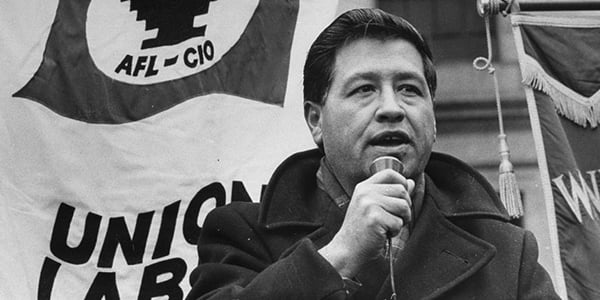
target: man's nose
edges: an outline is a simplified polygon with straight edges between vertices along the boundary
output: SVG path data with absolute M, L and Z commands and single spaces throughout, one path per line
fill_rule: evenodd
M 403 105 L 402 96 L 396 93 L 391 87 L 387 89 L 383 89 L 380 95 L 378 103 L 379 105 L 376 112 L 376 120 L 379 122 L 398 122 L 402 121 L 405 117 L 406 113 Z

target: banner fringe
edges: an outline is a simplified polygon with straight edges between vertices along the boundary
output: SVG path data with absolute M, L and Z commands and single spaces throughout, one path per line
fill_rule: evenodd
M 589 124 L 592 128 L 596 128 L 600 122 L 600 102 L 596 101 L 592 101 L 588 98 L 581 96 L 570 90 L 548 75 L 539 64 L 532 57 L 526 56 L 521 63 L 523 78 L 523 82 L 531 87 L 548 95 L 552 99 L 555 108 L 559 113 L 575 123 L 585 128 Z

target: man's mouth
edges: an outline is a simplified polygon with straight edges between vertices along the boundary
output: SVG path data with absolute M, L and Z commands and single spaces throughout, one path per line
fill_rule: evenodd
M 389 131 L 387 132 L 383 132 L 376 135 L 372 140 L 371 138 L 370 144 L 375 146 L 390 147 L 399 146 L 405 144 L 410 143 L 410 139 L 408 135 L 404 132 L 400 131 Z

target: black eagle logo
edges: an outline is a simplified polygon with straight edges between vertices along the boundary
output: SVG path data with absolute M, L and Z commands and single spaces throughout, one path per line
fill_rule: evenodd
M 41 65 L 28 83 L 12 96 L 33 100 L 47 107 L 59 115 L 89 123 L 118 124 L 136 121 L 149 117 L 195 97 L 215 93 L 227 94 L 275 105 L 282 105 L 286 89 L 290 52 L 298 11 L 298 1 L 260 0 L 258 5 L 245 30 L 234 46 L 217 62 L 209 68 L 194 74 L 171 81 L 148 84 L 131 84 L 115 80 L 106 75 L 97 68 L 90 55 L 86 40 L 86 29 L 87 13 L 91 0 L 59 0 L 57 12 L 49 34 Z M 130 10 L 137 10 L 137 19 L 146 21 L 146 29 L 158 29 L 157 37 L 142 41 L 141 49 L 177 44 L 190 38 L 202 36 L 209 25 L 193 27 L 194 16 L 210 13 L 208 0 L 130 0 Z

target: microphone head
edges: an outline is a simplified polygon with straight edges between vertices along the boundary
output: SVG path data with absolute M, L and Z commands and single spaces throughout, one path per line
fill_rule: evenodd
M 382 156 L 375 159 L 371 164 L 369 169 L 372 175 L 382 170 L 387 169 L 391 169 L 401 174 L 403 173 L 404 167 L 401 161 L 395 157 L 391 156 Z

